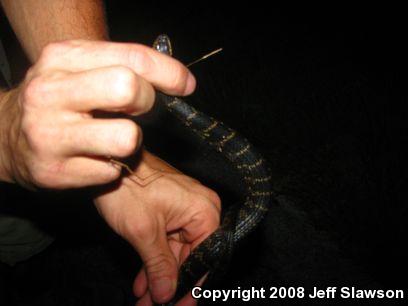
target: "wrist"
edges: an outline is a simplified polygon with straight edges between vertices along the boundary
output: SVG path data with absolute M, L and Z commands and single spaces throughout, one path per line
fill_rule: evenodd
M 121 161 L 113 159 L 109 161 L 123 168 L 125 174 L 121 179 L 125 181 L 129 180 L 134 182 L 143 187 L 146 186 L 160 177 L 164 175 L 164 173 L 180 173 L 179 171 L 167 163 L 146 150 L 143 146 L 139 151 L 135 158 L 128 159 L 127 161 Z
M 0 94 L 0 119 L 1 117 L 0 126 L 0 181 L 5 182 L 12 183 L 16 182 L 13 175 L 13 155 L 14 153 L 11 145 L 14 141 L 12 135 L 12 130 L 15 123 L 15 115 L 17 111 L 17 105 L 15 101 L 13 101 L 13 97 L 16 93 L 16 89 L 6 91 L 2 91 Z
M 10 176 L 8 164 L 9 164 L 9 151 L 7 147 L 8 139 L 7 124 L 7 120 L 5 116 L 7 106 L 7 102 L 10 96 L 11 92 L 9 91 L 0 90 L 0 118 L 2 119 L 0 125 L 0 181 L 5 182 L 12 182 L 11 176 Z
M 142 168 L 155 169 L 161 170 L 159 171 L 170 172 L 179 173 L 179 171 L 175 168 L 163 160 L 148 151 L 144 148 L 142 148 L 141 151 L 140 165 L 138 165 Z

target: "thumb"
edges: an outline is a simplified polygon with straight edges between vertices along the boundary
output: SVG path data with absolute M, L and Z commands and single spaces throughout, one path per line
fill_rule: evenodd
M 178 268 L 177 262 L 169 246 L 165 229 L 164 229 L 151 235 L 156 237 L 150 241 L 144 240 L 140 241 L 137 250 L 144 264 L 147 276 L 149 290 L 154 302 L 159 303 L 164 303 L 170 300 L 175 293 L 177 284 Z

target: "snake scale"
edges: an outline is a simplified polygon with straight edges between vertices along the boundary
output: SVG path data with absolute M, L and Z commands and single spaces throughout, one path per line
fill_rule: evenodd
M 272 201 L 271 178 L 263 158 L 249 142 L 249 141 L 221 122 L 197 110 L 179 98 L 158 93 L 158 100 L 165 105 L 167 110 L 178 118 L 187 128 L 230 162 L 242 176 L 246 191 L 243 197 L 243 202 L 229 206 L 221 222 L 221 226 L 195 249 L 191 253 L 180 269 L 177 291 L 173 301 L 166 305 L 172 305 L 191 290 L 199 279 L 209 271 L 207 282 L 216 279 L 222 272 L 229 261 L 233 250 L 242 239 L 255 229 L 267 211 Z M 167 35 L 161 34 L 154 42 L 153 47 L 160 52 L 172 55 L 171 43 Z

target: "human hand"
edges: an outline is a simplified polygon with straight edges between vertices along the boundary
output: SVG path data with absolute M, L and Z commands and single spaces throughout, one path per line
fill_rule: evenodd
M 27 187 L 36 187 L 60 189 L 79 187 L 108 183 L 118 178 L 120 174 L 120 167 L 108 162 L 110 157 L 122 158 L 131 155 L 139 146 L 142 138 L 140 129 L 133 121 L 126 119 L 99 119 L 94 117 L 94 111 L 119 112 L 136 115 L 146 112 L 152 107 L 155 95 L 153 87 L 169 94 L 178 95 L 190 94 L 195 88 L 195 79 L 181 63 L 148 47 L 142 45 L 93 41 L 77 40 L 53 43 L 44 48 L 38 61 L 29 71 L 21 85 L 2 97 L 0 107 L 0 115 L 2 119 L 0 125 L 0 179 L 4 181 L 17 182 Z
M 95 203 L 99 212 L 113 230 L 129 242 L 137 250 L 145 265 L 138 274 L 134 283 L 134 294 L 139 297 L 138 306 L 151 306 L 153 301 L 157 303 L 164 303 L 170 300 L 175 292 L 179 267 L 193 249 L 218 228 L 220 220 L 221 201 L 215 192 L 207 188 L 195 180 L 179 172 L 161 160 L 143 151 L 144 162 L 139 164 L 135 174 L 141 177 L 146 177 L 160 169 L 162 176 L 144 187 L 133 182 L 130 177 L 123 177 L 116 187 L 95 198 Z M 183 298 L 177 305 L 182 306 L 196 305 L 196 301 L 189 295 Z

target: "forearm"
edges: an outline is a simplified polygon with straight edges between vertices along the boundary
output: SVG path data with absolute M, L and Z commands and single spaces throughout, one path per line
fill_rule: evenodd
M 51 42 L 64 40 L 75 39 L 106 40 L 108 37 L 102 0 L 0 0 L 4 10 L 22 46 L 32 62 L 35 62 L 44 46 Z

